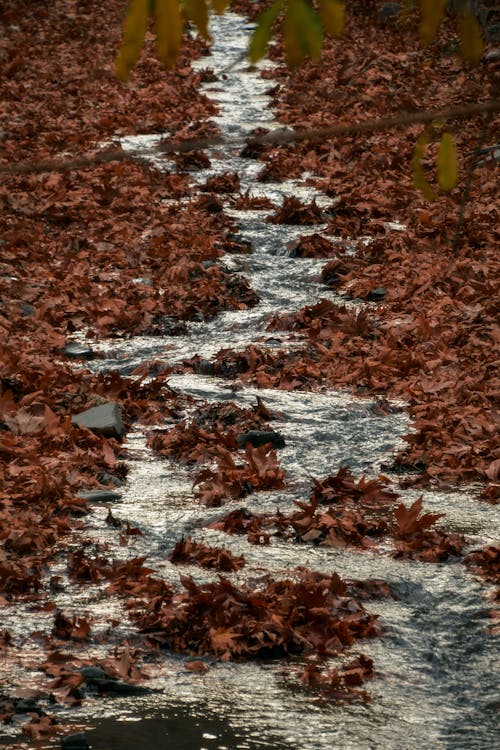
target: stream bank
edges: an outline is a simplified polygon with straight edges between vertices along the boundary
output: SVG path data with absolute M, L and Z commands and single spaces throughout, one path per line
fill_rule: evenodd
M 192 471 L 151 454 L 142 429 L 128 436 L 129 475 L 112 514 L 143 531 L 126 547 L 120 545 L 115 527 L 106 523 L 108 508 L 93 507 L 82 532 L 76 532 L 74 543 L 89 552 L 126 559 L 147 554 L 148 562 L 165 581 L 175 581 L 179 574 L 167 557 L 179 536 L 189 534 L 201 542 L 221 544 L 235 555 L 245 554 L 248 566 L 235 577 L 239 583 L 267 572 L 277 579 L 291 575 L 297 566 L 357 579 L 381 579 L 389 583 L 396 598 L 367 603 L 367 611 L 378 614 L 384 626 L 384 637 L 363 643 L 363 651 L 375 660 L 377 675 L 367 686 L 373 702 L 333 705 L 290 685 L 281 664 L 271 660 L 254 663 L 208 663 L 208 672 L 194 673 L 186 669 L 186 659 L 167 653 L 152 661 L 153 678 L 147 683 L 160 691 L 141 698 L 89 698 L 78 712 L 81 722 L 99 726 L 87 735 L 94 746 L 105 741 L 121 748 L 137 729 L 143 743 L 153 744 L 182 736 L 189 747 L 330 747 L 333 740 L 341 747 L 420 747 L 423 743 L 442 748 L 485 747 L 494 739 L 494 650 L 483 602 L 484 588 L 472 578 L 458 559 L 429 564 L 352 550 L 298 545 L 276 538 L 266 547 L 252 546 L 244 539 L 203 528 L 203 523 L 223 513 L 192 502 Z M 225 209 L 244 241 L 252 243 L 254 253 L 225 259 L 226 272 L 244 274 L 262 301 L 249 310 L 223 312 L 211 321 L 187 322 L 187 334 L 131 337 L 106 344 L 86 339 L 103 356 L 90 366 L 105 379 L 108 369 L 129 373 L 152 360 L 165 369 L 169 388 L 187 395 L 174 407 L 165 424 L 152 426 L 164 429 L 195 410 L 199 402 L 232 402 L 249 409 L 259 395 L 272 413 L 280 413 L 273 426 L 285 435 L 286 447 L 278 455 L 287 476 L 285 488 L 247 496 L 244 506 L 257 512 L 291 511 L 295 500 L 306 501 L 312 476 L 323 477 L 348 464 L 357 475 L 376 476 L 401 446 L 401 436 L 411 429 L 401 401 L 385 414 L 374 400 L 356 398 L 347 393 L 307 393 L 255 388 L 203 375 L 168 373 L 168 368 L 184 370 L 183 362 L 197 353 L 208 361 L 222 346 L 234 349 L 260 341 L 285 358 L 288 335 L 265 332 L 264 324 L 270 313 L 295 312 L 324 294 L 336 302 L 337 296 L 326 291 L 317 278 L 323 261 L 289 258 L 284 249 L 295 229 L 262 221 L 268 211 L 255 213 L 246 227 L 247 213 Z M 447 511 L 446 527 L 468 535 L 469 543 L 478 546 L 494 542 L 495 508 L 471 503 L 468 490 L 425 492 L 426 509 Z M 66 612 L 92 614 L 97 632 L 107 633 L 110 614 L 115 621 L 113 638 L 131 638 L 120 604 L 104 594 L 101 588 L 70 584 L 65 592 L 52 592 L 52 600 Z M 215 71 L 230 53 L 240 60 L 248 30 L 245 22 L 230 15 L 221 21 L 225 47 L 215 48 L 211 65 Z M 237 90 L 257 91 L 254 110 L 244 116 L 248 128 L 262 122 L 263 93 L 255 76 L 241 62 L 228 77 Z M 251 189 L 255 163 L 233 155 L 213 154 L 214 172 L 236 171 Z M 330 203 L 305 184 L 271 185 L 265 195 L 272 201 L 281 201 L 288 190 L 327 209 Z M 97 639 L 77 650 L 85 658 L 103 655 L 110 641 Z M 221 128 L 244 119 L 221 105 Z M 187 569 L 197 582 L 212 581 L 212 575 L 191 566 Z M 15 640 L 20 638 L 16 627 L 21 605 L 8 626 Z M 53 612 L 41 616 L 41 629 L 50 630 Z M 401 492 L 408 505 L 418 494 L 410 489 Z M 52 575 L 64 574 L 65 561 L 51 569 Z M 208 171 L 196 174 L 200 184 L 214 174 Z M 291 342 L 291 349 L 302 346 L 301 337 Z M 310 720 L 304 723 L 304 704 Z

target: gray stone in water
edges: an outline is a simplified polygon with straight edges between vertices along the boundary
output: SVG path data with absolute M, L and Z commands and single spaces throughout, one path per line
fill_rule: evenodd
M 108 437 L 112 437 L 121 438 L 125 431 L 121 416 L 120 406 L 115 402 L 107 402 L 105 404 L 91 408 L 73 416 L 72 423 L 75 426 L 83 426 L 98 434 Z
M 22 315 L 24 317 L 28 317 L 35 314 L 35 308 L 31 305 L 26 303 L 22 303 L 21 305 Z
M 258 447 L 270 443 L 273 448 L 281 448 L 285 446 L 285 439 L 280 433 L 273 431 L 252 430 L 245 433 L 243 433 L 237 436 L 236 441 L 239 447 L 244 447 L 248 442 L 254 447 Z
M 94 358 L 94 353 L 92 349 L 84 345 L 80 344 L 76 342 L 69 342 L 64 348 L 63 353 L 68 357 L 79 359 L 86 359 L 88 360 Z
M 103 502 L 119 500 L 121 498 L 121 494 L 110 490 L 91 490 L 89 491 L 83 491 L 78 493 L 77 497 L 87 500 L 89 502 Z
M 394 17 L 400 14 L 401 10 L 401 4 L 392 2 L 387 2 L 382 5 L 379 11 L 379 16 L 382 20 L 386 20 L 387 18 Z
M 215 367 L 213 363 L 209 360 L 204 359 L 200 359 L 195 365 L 195 373 L 206 376 L 211 376 L 215 374 Z
M 370 291 L 366 297 L 367 301 L 377 301 L 381 300 L 385 297 L 387 292 L 384 287 L 380 287 L 374 289 Z
M 88 750 L 90 747 L 86 735 L 82 732 L 78 733 L 67 735 L 61 739 L 61 748 L 64 750 Z

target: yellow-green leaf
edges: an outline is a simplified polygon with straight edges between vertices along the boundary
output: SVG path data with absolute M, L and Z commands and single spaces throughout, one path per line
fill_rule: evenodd
M 444 16 L 447 4 L 447 0 L 420 0 L 420 5 L 421 19 L 419 33 L 423 42 L 427 44 L 431 42 L 435 37 L 440 24 Z
M 206 0 L 184 0 L 184 10 L 186 15 L 196 26 L 201 37 L 208 41 L 212 40 L 211 39 L 208 29 L 208 10 Z
M 315 60 L 319 59 L 321 54 L 323 35 L 323 30 L 317 14 L 304 0 L 288 0 L 284 24 L 284 30 L 285 50 L 287 62 L 290 67 L 297 66 L 308 56 Z
M 275 0 L 275 2 L 260 15 L 257 20 L 256 27 L 252 34 L 249 44 L 248 55 L 251 62 L 255 63 L 265 55 L 272 33 L 272 27 L 278 16 L 284 4 L 284 0 Z
M 437 167 L 438 181 L 441 188 L 446 191 L 450 191 L 456 186 L 458 178 L 458 165 L 456 149 L 452 136 L 448 133 L 444 133 L 441 138 L 439 146 L 437 161 Z
M 339 0 L 319 0 L 319 13 L 322 23 L 327 34 L 337 37 L 341 35 L 344 29 L 345 19 L 345 8 L 344 3 Z
M 460 51 L 463 58 L 474 64 L 479 63 L 484 51 L 484 43 L 481 28 L 479 23 L 473 14 L 469 11 L 465 11 L 463 14 L 459 14 L 458 18 L 458 22 L 461 40 Z
M 421 191 L 425 198 L 429 200 L 434 200 L 435 195 L 425 176 L 422 164 L 422 161 L 425 149 L 430 139 L 430 134 L 425 130 L 418 138 L 411 163 L 413 175 L 413 183 L 415 187 Z
M 230 0 L 211 0 L 211 3 L 214 10 L 217 14 L 223 14 L 230 2 Z
M 181 46 L 183 26 L 179 3 L 179 0 L 155 0 L 155 18 L 156 44 L 158 56 L 160 60 L 166 67 L 170 67 L 175 64 Z
M 149 0 L 130 0 L 126 15 L 123 24 L 123 37 L 121 46 L 115 61 L 115 68 L 117 76 L 123 81 L 127 81 L 131 71 L 138 59 L 140 54 L 146 33 L 148 22 Z

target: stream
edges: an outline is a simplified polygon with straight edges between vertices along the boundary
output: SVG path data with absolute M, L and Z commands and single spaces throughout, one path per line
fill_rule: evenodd
M 378 554 L 298 545 L 275 538 L 265 548 L 249 544 L 245 538 L 203 528 L 203 523 L 222 514 L 217 509 L 201 507 L 192 496 L 192 476 L 185 468 L 151 453 L 142 429 L 128 434 L 129 475 L 112 513 L 144 531 L 129 547 L 119 547 L 116 532 L 105 523 L 107 508 L 95 504 L 83 534 L 88 545 L 108 543 L 110 557 L 147 555 L 149 565 L 169 581 L 178 582 L 179 568 L 168 561 L 169 552 L 182 534 L 246 557 L 247 565 L 233 577 L 241 583 L 266 571 L 278 579 L 299 566 L 352 578 L 379 578 L 391 584 L 396 599 L 368 602 L 365 608 L 379 616 L 385 635 L 359 644 L 362 651 L 375 660 L 376 677 L 365 685 L 373 701 L 343 705 L 318 700 L 283 679 L 283 662 L 213 663 L 204 675 L 186 671 L 184 657 L 167 653 L 158 656 L 162 667 L 149 683 L 159 691 L 147 696 L 88 698 L 76 713 L 94 749 L 175 748 L 188 750 L 274 748 L 361 750 L 489 750 L 500 743 L 497 720 L 499 652 L 488 630 L 484 584 L 477 582 L 458 559 L 437 564 L 397 560 Z M 188 373 L 170 377 L 170 386 L 203 402 L 232 401 L 243 408 L 253 405 L 258 394 L 270 411 L 281 413 L 273 428 L 282 432 L 287 443 L 278 456 L 287 477 L 286 489 L 250 494 L 243 505 L 255 512 L 291 511 L 294 501 L 308 498 L 311 475 L 319 479 L 348 465 L 356 476 L 378 476 L 403 444 L 402 437 L 412 429 L 404 406 L 385 417 L 375 413 L 371 399 L 358 399 L 346 393 L 293 392 L 245 387 L 236 391 L 216 378 Z M 223 263 L 232 272 L 244 274 L 262 301 L 252 310 L 223 312 L 210 321 L 190 323 L 187 336 L 136 337 L 108 342 L 87 342 L 104 357 L 87 365 L 94 369 L 116 369 L 126 375 L 143 362 L 156 358 L 174 364 L 197 354 L 208 359 L 222 348 L 241 349 L 251 343 L 282 349 L 286 342 L 267 333 L 263 322 L 273 313 L 293 312 L 322 298 L 341 300 L 317 280 L 326 260 L 295 258 L 286 253 L 286 245 L 303 234 L 324 231 L 325 225 L 304 226 L 276 225 L 264 221 L 270 211 L 237 211 L 226 205 L 225 211 L 239 228 L 239 237 L 252 245 L 253 254 L 224 256 Z M 213 43 L 211 54 L 194 65 L 212 68 L 217 78 L 202 88 L 220 107 L 215 121 L 226 138 L 243 137 L 256 127 L 279 128 L 270 107 L 269 82 L 258 75 L 267 62 L 250 70 L 244 56 L 251 25 L 233 13 L 212 18 Z M 213 175 L 238 172 L 242 193 L 269 198 L 277 208 L 290 194 L 328 210 L 333 201 L 300 180 L 281 183 L 256 182 L 262 163 L 239 155 L 240 147 L 215 146 L 209 152 L 211 167 L 193 172 L 192 179 L 200 185 Z M 473 500 L 470 489 L 450 492 L 424 491 L 425 510 L 445 512 L 445 528 L 465 534 L 471 548 L 497 542 L 499 509 Z M 117 617 L 116 635 L 126 637 L 127 621 L 118 601 L 102 598 L 99 588 L 71 586 L 53 598 L 64 611 L 86 611 L 104 623 L 114 613 Z M 124 138 L 122 148 L 150 150 L 151 158 L 160 169 L 172 169 L 171 162 L 156 159 L 157 136 Z M 198 581 L 215 580 L 217 575 L 190 565 L 180 570 Z M 26 612 L 32 629 L 43 626 L 50 614 Z M 416 500 L 420 492 L 397 489 L 406 505 Z M 99 646 L 91 646 L 86 655 L 98 653 Z M 3 625 L 15 632 L 15 621 Z

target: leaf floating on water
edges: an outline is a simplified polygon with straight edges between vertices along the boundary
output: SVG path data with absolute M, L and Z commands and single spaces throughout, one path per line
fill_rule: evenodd
M 397 525 L 397 533 L 401 536 L 409 536 L 417 532 L 420 532 L 431 527 L 437 520 L 445 515 L 444 513 L 437 514 L 425 513 L 420 517 L 423 504 L 422 496 L 420 496 L 408 509 L 402 502 L 394 509 L 394 515 Z

